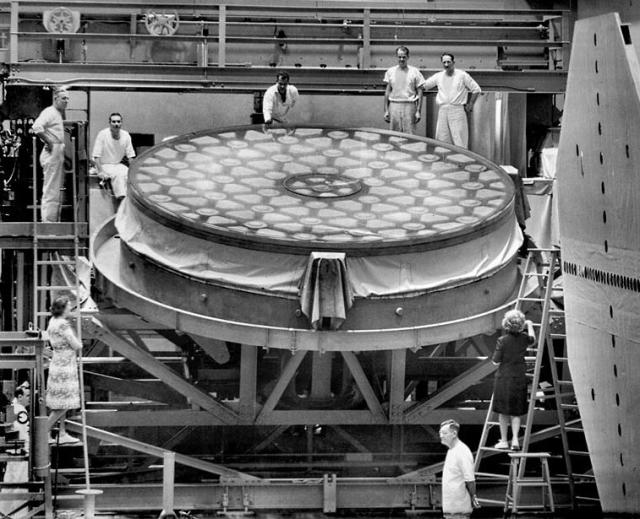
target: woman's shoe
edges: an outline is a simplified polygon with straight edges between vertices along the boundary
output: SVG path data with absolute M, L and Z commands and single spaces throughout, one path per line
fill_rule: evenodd
M 66 444 L 75 443 L 79 442 L 79 439 L 68 434 L 68 433 L 64 433 L 60 435 L 59 439 L 59 443 L 62 444 Z
M 515 443 L 512 443 L 511 448 L 512 451 L 520 451 L 520 447 L 519 444 Z
M 507 450 L 509 449 L 509 445 L 507 441 L 503 440 L 499 440 L 495 445 L 494 448 L 499 449 Z

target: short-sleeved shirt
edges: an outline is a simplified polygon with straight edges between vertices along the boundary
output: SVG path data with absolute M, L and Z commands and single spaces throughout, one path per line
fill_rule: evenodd
M 453 75 L 449 76 L 444 70 L 433 75 L 426 79 L 424 83 L 424 89 L 427 90 L 437 86 L 438 90 L 435 102 L 439 105 L 464 105 L 467 101 L 467 92 L 480 93 L 481 89 L 477 82 L 465 71 L 454 69 Z
M 94 145 L 92 157 L 100 157 L 101 163 L 108 164 L 119 164 L 125 156 L 129 158 L 135 157 L 135 152 L 132 145 L 130 134 L 124 130 L 120 130 L 120 138 L 117 140 L 112 137 L 111 132 L 109 128 L 105 128 L 98 133 Z
M 418 91 L 422 86 L 425 80 L 421 72 L 415 67 L 408 65 L 404 70 L 397 65 L 387 70 L 383 79 L 384 83 L 391 85 L 391 91 L 388 99 L 393 102 L 415 102 L 418 97 Z
M 468 492 L 465 483 L 475 481 L 473 456 L 467 445 L 460 440 L 458 440 L 447 452 L 445 459 L 442 476 L 442 503 L 443 513 L 458 513 L 467 514 L 471 513 L 473 509 L 471 501 L 471 497 Z
M 52 105 L 47 107 L 41 112 L 32 125 L 32 131 L 36 134 L 43 132 L 47 134 L 55 143 L 64 143 L 64 126 L 63 117 L 60 111 Z
M 299 97 L 298 89 L 292 85 L 287 85 L 284 102 L 278 90 L 278 85 L 274 84 L 266 90 L 263 99 L 263 115 L 265 121 L 276 119 L 280 121 L 284 120 L 287 114 L 295 104 Z

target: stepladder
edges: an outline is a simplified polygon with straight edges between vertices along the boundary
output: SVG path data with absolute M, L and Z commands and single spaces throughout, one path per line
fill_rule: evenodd
M 530 249 L 524 266 L 522 281 L 515 304 L 515 308 L 531 315 L 532 324 L 536 334 L 536 341 L 528 348 L 526 356 L 528 386 L 527 393 L 528 399 L 526 415 L 522 416 L 522 433 L 514 441 L 519 447 L 519 452 L 509 452 L 508 446 L 492 446 L 495 440 L 490 442 L 492 430 L 499 425 L 498 415 L 494 410 L 494 398 L 491 399 L 482 432 L 475 460 L 476 476 L 509 486 L 514 478 L 524 480 L 527 469 L 531 443 L 554 436 L 559 436 L 561 440 L 561 453 L 558 457 L 562 458 L 566 464 L 567 474 L 571 474 L 568 443 L 561 404 L 570 396 L 561 386 L 550 323 L 555 312 L 554 297 L 556 297 L 554 282 L 560 273 L 560 251 L 556 249 Z M 555 408 L 557 423 L 547 430 L 539 429 L 534 431 L 533 427 L 536 414 L 544 408 Z M 481 471 L 481 465 L 488 457 L 496 457 L 489 471 Z M 508 454 L 517 456 L 507 463 Z M 544 467 L 549 468 L 548 458 L 545 458 Z M 516 475 L 510 474 L 517 469 Z M 509 501 L 508 492 L 505 501 Z M 517 464 L 511 461 L 517 459 Z
M 510 512 L 515 513 L 525 510 L 547 511 L 553 513 L 555 509 L 551 479 L 548 461 L 551 455 L 546 452 L 532 452 L 528 453 L 516 452 L 509 453 L 510 463 L 510 467 L 504 506 L 504 513 Z M 521 474 L 520 466 L 527 461 L 538 461 L 540 465 L 540 474 L 528 475 Z M 541 492 L 540 500 L 538 502 L 526 501 L 523 498 L 522 488 L 539 488 Z

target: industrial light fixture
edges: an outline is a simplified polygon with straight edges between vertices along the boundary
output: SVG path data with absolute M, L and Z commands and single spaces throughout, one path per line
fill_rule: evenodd
M 172 13 L 159 13 L 150 11 L 145 14 L 144 20 L 146 28 L 149 34 L 157 36 L 172 36 L 177 32 L 179 25 L 179 17 L 177 11 L 173 11 Z
M 43 24 L 48 33 L 76 33 L 80 27 L 80 11 L 74 11 L 66 7 L 61 6 L 53 9 L 43 11 Z

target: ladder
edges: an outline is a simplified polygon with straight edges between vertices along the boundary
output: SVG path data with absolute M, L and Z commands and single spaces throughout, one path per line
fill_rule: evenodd
M 511 512 L 516 513 L 525 508 L 531 509 L 540 507 L 552 513 L 555 511 L 551 481 L 550 471 L 548 461 L 550 454 L 546 452 L 527 453 L 517 452 L 509 453 L 510 461 L 510 469 L 504 507 L 504 513 Z M 520 503 L 520 489 L 524 487 L 535 488 L 540 488 L 542 492 L 541 497 L 541 505 L 524 505 Z M 525 460 L 540 461 L 540 475 L 520 477 L 520 466 Z
M 57 224 L 38 222 L 38 215 L 37 184 L 38 179 L 36 149 L 36 137 L 33 136 L 33 166 L 32 170 L 33 194 L 32 206 L 33 244 L 33 315 L 32 328 L 36 331 L 46 330 L 47 317 L 51 314 L 46 310 L 47 296 L 48 292 L 52 303 L 55 292 L 66 292 L 72 295 L 69 299 L 75 321 L 76 336 L 82 343 L 82 306 L 80 268 L 81 255 L 80 250 L 79 208 L 77 187 L 76 142 L 75 137 L 71 137 L 72 208 L 71 234 L 59 234 L 56 229 Z M 85 492 L 91 493 L 86 426 L 86 417 L 82 357 L 82 352 L 78 352 L 77 359 L 81 409 L 82 439 L 85 479 Z M 59 271 L 62 282 L 58 284 L 48 283 L 50 271 Z M 61 250 L 67 251 L 66 255 L 59 254 Z M 58 221 L 61 217 L 59 208 Z
M 549 334 L 552 339 L 562 339 L 564 346 L 563 356 L 554 357 L 561 372 L 557 381 L 557 387 L 561 389 L 559 408 L 563 418 L 565 432 L 570 446 L 567 450 L 566 456 L 569 460 L 567 467 L 573 510 L 585 505 L 598 506 L 600 502 L 594 474 L 590 459 L 590 455 L 586 443 L 586 439 L 578 405 L 575 396 L 574 386 L 570 372 L 566 348 L 565 313 L 561 304 L 551 312 L 552 321 Z M 553 288 L 556 293 L 562 294 L 563 290 L 560 285 Z
M 532 429 L 537 401 L 555 399 L 558 423 L 550 437 L 559 434 L 561 438 L 563 458 L 566 464 L 567 474 L 572 474 L 567 433 L 562 404 L 565 399 L 573 396 L 573 392 L 562 392 L 560 388 L 557 365 L 558 360 L 566 362 L 566 358 L 556 359 L 552 339 L 557 336 L 550 333 L 551 318 L 557 312 L 552 308 L 552 297 L 554 274 L 560 270 L 559 249 L 540 249 L 534 248 L 529 250 L 520 287 L 514 308 L 521 310 L 525 303 L 541 304 L 541 321 L 533 323 L 536 334 L 536 342 L 528 350 L 535 354 L 533 370 L 527 375 L 531 377 L 528 408 L 524 424 L 524 433 L 519 440 L 522 454 L 527 454 L 532 441 Z M 490 430 L 500 424 L 494 411 L 492 397 L 483 427 L 475 461 L 475 475 L 508 484 L 510 477 L 508 473 L 480 472 L 481 463 L 486 457 L 509 452 L 498 448 L 487 446 Z M 552 382 L 541 384 L 541 372 L 546 353 Z M 525 478 L 527 456 L 520 458 L 515 478 L 520 479 Z M 529 295 L 527 293 L 531 280 L 535 280 L 538 290 Z M 572 481 L 569 477 L 570 495 L 574 502 L 574 491 Z M 511 496 L 513 502 L 518 503 L 518 496 Z M 543 254 L 548 258 L 546 262 L 542 260 Z

